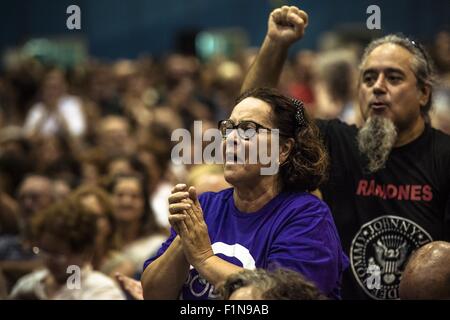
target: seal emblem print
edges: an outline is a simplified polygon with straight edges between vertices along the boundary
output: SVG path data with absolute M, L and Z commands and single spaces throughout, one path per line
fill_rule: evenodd
M 390 215 L 386 215 L 377 218 L 363 225 L 356 234 L 352 242 L 350 250 L 350 256 L 352 271 L 359 284 L 365 292 L 373 299 L 388 299 L 390 300 L 399 298 L 398 290 L 401 276 L 408 258 L 416 249 L 427 243 L 432 241 L 431 236 L 422 228 L 411 220 L 396 216 Z

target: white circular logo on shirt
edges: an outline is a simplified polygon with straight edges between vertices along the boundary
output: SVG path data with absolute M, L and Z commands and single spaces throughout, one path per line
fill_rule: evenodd
M 366 294 L 375 299 L 385 299 L 390 300 L 399 298 L 398 292 L 401 276 L 408 258 L 416 249 L 427 243 L 432 241 L 431 236 L 421 227 L 411 220 L 396 216 L 390 215 L 386 215 L 377 218 L 363 225 L 356 234 L 352 242 L 350 250 L 350 258 L 352 270 L 356 279 Z
M 212 245 L 212 249 L 215 255 L 220 254 L 230 257 L 234 257 L 241 262 L 243 268 L 248 269 L 255 269 L 255 261 L 248 249 L 241 245 L 237 243 L 231 245 L 221 242 L 217 242 Z M 208 298 L 213 299 L 218 298 L 218 296 L 214 294 L 214 286 L 213 286 L 199 275 L 197 271 L 192 266 L 185 284 L 189 289 L 190 293 L 195 297 L 200 297 L 208 293 Z
M 231 245 L 221 242 L 217 242 L 212 245 L 212 249 L 215 254 L 222 254 L 229 257 L 234 257 L 238 259 L 242 264 L 243 268 L 248 269 L 255 269 L 255 261 L 248 249 L 238 243 Z

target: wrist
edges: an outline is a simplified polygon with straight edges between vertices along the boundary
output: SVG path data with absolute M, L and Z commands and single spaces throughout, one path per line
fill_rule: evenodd
M 173 242 L 175 245 L 180 246 L 181 244 L 181 239 L 179 235 L 177 234 L 174 239 Z
M 175 251 L 176 255 L 180 258 L 179 262 L 184 264 L 188 266 L 191 264 L 188 260 L 185 252 L 181 237 L 178 234 L 173 241 L 172 243 L 175 247 Z
M 180 236 L 178 234 L 173 241 L 172 243 L 174 246 L 177 252 L 182 252 L 184 256 L 184 253 L 182 241 Z
M 274 50 L 283 52 L 285 51 L 287 52 L 289 48 L 293 43 L 285 40 L 275 38 L 277 37 L 272 37 L 268 34 L 267 34 L 263 42 L 263 47 L 267 50 Z
M 193 262 L 192 264 L 196 270 L 200 271 L 208 267 L 212 260 L 213 261 L 215 256 L 212 250 L 212 249 L 206 252 L 199 257 L 196 262 Z

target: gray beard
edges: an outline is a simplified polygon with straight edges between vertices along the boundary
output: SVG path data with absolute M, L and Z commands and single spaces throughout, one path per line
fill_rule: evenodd
M 364 124 L 360 129 L 357 136 L 358 147 L 361 153 L 367 157 L 368 161 L 367 169 L 372 173 L 384 168 L 389 155 L 395 143 L 397 136 L 397 131 L 391 119 L 380 116 L 373 116 L 368 118 Z

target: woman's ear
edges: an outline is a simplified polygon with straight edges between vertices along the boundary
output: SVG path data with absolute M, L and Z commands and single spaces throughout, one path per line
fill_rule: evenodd
M 295 140 L 293 138 L 289 138 L 281 145 L 280 146 L 280 153 L 279 157 L 280 165 L 283 165 L 286 161 L 293 149 L 295 144 Z

